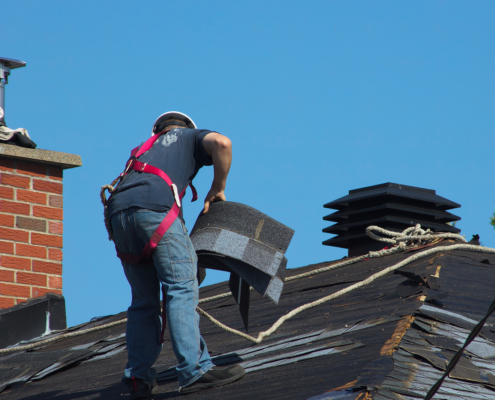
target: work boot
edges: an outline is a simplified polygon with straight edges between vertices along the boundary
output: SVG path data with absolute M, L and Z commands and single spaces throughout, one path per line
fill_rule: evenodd
M 182 394 L 186 394 L 213 387 L 225 385 L 235 381 L 241 378 L 245 375 L 245 371 L 242 366 L 236 364 L 225 367 L 218 367 L 214 366 L 205 373 L 200 378 L 190 385 L 180 388 L 179 391 Z
M 151 386 L 150 386 L 141 379 L 132 377 L 131 379 L 127 379 L 127 384 L 130 394 L 130 400 L 145 399 L 150 397 L 153 392 L 153 388 L 157 385 L 155 380 Z

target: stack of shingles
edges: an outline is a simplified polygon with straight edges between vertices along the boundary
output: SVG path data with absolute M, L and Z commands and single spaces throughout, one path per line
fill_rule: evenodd
M 198 264 L 200 272 L 207 268 L 227 271 L 231 273 L 229 284 L 230 289 L 235 300 L 238 304 L 246 330 L 248 330 L 248 323 L 250 300 L 250 287 L 277 304 L 282 293 L 286 271 L 287 261 L 285 254 L 295 231 L 253 208 L 243 204 L 225 201 L 212 204 L 207 214 L 200 214 L 191 233 L 191 239 L 198 256 Z

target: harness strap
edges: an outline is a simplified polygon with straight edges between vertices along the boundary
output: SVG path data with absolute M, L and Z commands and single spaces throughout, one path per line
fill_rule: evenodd
M 162 178 L 168 184 L 172 191 L 176 200 L 176 204 L 178 197 L 181 201 L 185 193 L 186 189 L 178 196 L 178 193 L 174 193 L 174 185 L 170 179 L 167 174 L 160 169 L 151 165 L 142 162 L 138 160 L 133 160 L 133 162 L 129 169 L 135 170 L 141 172 L 150 173 L 158 176 Z M 188 186 L 191 187 L 193 197 L 191 201 L 193 202 L 197 200 L 198 198 L 197 192 L 195 188 L 191 182 Z M 180 208 L 180 200 L 178 205 Z
M 171 187 L 173 184 L 171 180 L 165 172 L 164 172 L 160 169 L 151 165 L 144 163 L 138 160 L 134 160 L 134 161 L 130 169 L 141 172 L 150 173 L 156 175 L 160 177 Z
M 142 257 L 147 260 L 151 258 L 154 251 L 157 246 L 167 231 L 173 223 L 179 214 L 179 207 L 175 203 L 163 220 L 157 228 L 144 248 L 142 253 Z
M 162 324 L 161 337 L 160 344 L 163 344 L 164 340 L 164 336 L 166 327 L 167 320 L 166 307 L 166 295 L 167 295 L 165 287 L 162 284 L 162 307 L 163 305 L 162 314 Z
M 117 255 L 122 261 L 132 264 L 139 265 L 149 265 L 153 264 L 152 255 L 157 246 L 163 237 L 175 220 L 179 214 L 180 210 L 176 202 L 172 207 L 155 231 L 145 246 L 141 254 L 139 255 L 120 252 L 116 247 Z M 181 194 L 181 199 L 185 193 L 185 189 Z
M 139 146 L 135 148 L 131 151 L 131 157 L 133 157 L 137 158 L 141 155 L 149 150 L 160 136 L 167 133 L 170 129 L 161 132 L 154 135 L 144 142 L 142 146 L 141 147 Z
M 131 150 L 131 152 L 130 157 L 134 157 L 138 150 L 139 150 L 139 146 L 137 146 L 137 147 Z
M 192 198 L 191 202 L 196 202 L 194 201 L 198 200 L 198 196 L 196 188 L 193 186 L 192 181 L 189 185 L 190 189 L 191 187 L 193 197 Z

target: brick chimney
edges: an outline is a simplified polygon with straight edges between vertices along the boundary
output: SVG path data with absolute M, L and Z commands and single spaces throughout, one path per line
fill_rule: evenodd
M 65 153 L 36 149 L 31 149 L 0 143 L 0 309 L 12 307 L 31 298 L 50 293 L 62 294 L 63 283 L 62 276 L 63 246 L 63 170 L 83 165 L 80 156 Z

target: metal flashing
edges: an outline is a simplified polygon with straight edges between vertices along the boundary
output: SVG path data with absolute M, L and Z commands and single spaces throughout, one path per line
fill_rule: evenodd
M 42 296 L 30 299 L 13 307 L 0 310 L 0 348 L 4 348 L 15 344 L 19 342 L 29 340 L 38 337 L 47 332 L 47 312 L 50 316 L 48 329 L 51 331 L 66 329 L 66 320 L 65 301 L 64 296 L 52 293 L 49 293 Z

